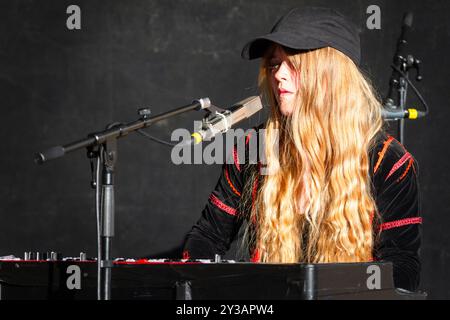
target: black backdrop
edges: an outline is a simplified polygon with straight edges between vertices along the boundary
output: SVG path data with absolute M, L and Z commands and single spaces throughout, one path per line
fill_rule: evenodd
M 76 256 L 82 251 L 91 256 L 96 256 L 96 232 L 93 191 L 90 187 L 90 166 L 84 151 L 72 153 L 61 159 L 39 166 L 33 163 L 33 152 L 76 140 L 115 121 L 127 122 L 137 119 L 137 108 L 148 106 L 156 114 L 190 103 L 194 98 L 209 97 L 215 104 L 226 107 L 256 92 L 257 63 L 240 59 L 240 50 L 247 40 L 269 30 L 274 21 L 291 7 L 304 4 L 332 6 L 351 17 L 361 30 L 363 50 L 363 66 L 382 95 L 386 93 L 391 72 L 389 66 L 399 34 L 403 13 L 409 9 L 416 15 L 409 50 L 423 60 L 423 82 L 418 86 L 432 109 L 428 118 L 406 123 L 405 144 L 420 164 L 423 226 L 423 260 L 422 287 L 433 298 L 450 298 L 450 277 L 447 272 L 450 262 L 449 158 L 448 139 L 450 131 L 446 117 L 450 116 L 449 108 L 448 65 L 450 23 L 447 18 L 450 8 L 449 1 L 367 1 L 363 0 L 329 1 L 229 1 L 164 1 L 11 0 L 0 2 L 0 118 L 1 155 L 0 160 L 0 254 L 22 256 L 25 251 L 58 251 L 64 256 Z M 113 257 L 177 257 L 184 236 L 198 217 L 220 173 L 220 165 L 173 165 L 170 159 L 171 149 L 133 134 L 119 141 L 119 157 L 116 180 L 116 236 L 113 243 Z M 193 120 L 202 118 L 200 114 L 190 113 L 155 125 L 146 132 L 169 141 L 174 128 L 193 128 Z M 81 30 L 68 30 L 66 7 L 76 3 L 81 9 Z M 366 8 L 373 3 L 381 8 L 381 30 L 368 30 Z M 243 129 L 255 125 L 264 119 L 264 113 L 242 123 Z M 421 106 L 410 90 L 408 105 Z

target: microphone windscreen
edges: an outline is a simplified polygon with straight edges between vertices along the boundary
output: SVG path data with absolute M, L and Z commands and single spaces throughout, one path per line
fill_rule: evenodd
M 411 27 L 413 23 L 413 13 L 411 12 L 407 12 L 409 13 L 406 13 L 404 17 L 404 21 L 403 25 L 409 27 Z
M 64 148 L 61 146 L 57 146 L 49 149 L 41 153 L 37 153 L 34 160 L 36 164 L 41 164 L 49 160 L 51 160 L 62 156 L 66 153 L 65 152 Z

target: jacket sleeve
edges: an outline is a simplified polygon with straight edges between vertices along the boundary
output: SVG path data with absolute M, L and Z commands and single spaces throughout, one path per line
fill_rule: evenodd
M 223 255 L 229 250 L 231 243 L 239 230 L 242 222 L 239 216 L 238 207 L 241 195 L 242 187 L 242 167 L 239 163 L 236 147 L 235 147 L 227 163 L 223 165 L 220 177 L 213 192 L 210 195 L 207 203 L 203 210 L 199 219 L 188 234 L 186 238 L 183 250 L 183 257 L 192 259 L 209 258 L 214 258 L 215 254 Z
M 419 285 L 421 264 L 419 254 L 421 243 L 421 226 L 422 220 L 420 213 L 418 174 L 418 166 L 413 157 L 401 144 L 392 137 L 388 137 L 378 155 L 378 159 L 374 169 L 374 180 L 377 206 L 379 213 L 375 225 L 375 237 L 374 259 L 393 262 L 394 283 L 395 287 L 415 291 Z

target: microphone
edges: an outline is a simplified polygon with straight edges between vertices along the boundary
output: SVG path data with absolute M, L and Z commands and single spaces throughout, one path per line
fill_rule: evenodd
M 401 35 L 397 44 L 396 52 L 394 56 L 393 63 L 398 69 L 402 70 L 405 69 L 401 66 L 406 62 L 405 49 L 408 42 L 409 34 L 411 30 L 413 22 L 413 12 L 409 12 L 404 15 Z M 386 99 L 385 100 L 385 106 L 389 107 L 393 107 L 395 103 L 395 88 L 399 83 L 398 78 L 399 74 L 395 69 L 391 75 L 389 91 Z
M 426 112 L 420 111 L 416 109 L 411 109 L 396 111 L 386 110 L 388 109 L 383 108 L 382 111 L 382 115 L 383 119 L 388 120 L 389 120 L 409 119 L 413 120 L 426 116 Z
M 199 144 L 204 140 L 208 140 L 220 133 L 228 131 L 232 126 L 241 121 L 250 117 L 262 109 L 262 104 L 260 96 L 251 96 L 233 105 L 230 109 L 220 112 L 211 113 L 207 118 L 203 120 L 202 129 L 191 134 L 192 138 L 189 144 Z

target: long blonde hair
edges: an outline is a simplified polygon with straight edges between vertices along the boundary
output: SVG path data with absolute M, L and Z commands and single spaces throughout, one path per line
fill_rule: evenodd
M 328 47 L 311 51 L 288 53 L 289 60 L 297 72 L 299 85 L 293 112 L 289 117 L 281 114 L 270 85 L 267 56 L 263 60 L 260 68 L 259 79 L 260 90 L 271 106 L 271 113 L 266 124 L 265 147 L 268 175 L 262 176 L 250 217 L 255 224 L 253 239 L 261 262 L 294 263 L 362 262 L 371 260 L 373 244 L 372 218 L 376 211 L 376 205 L 371 193 L 369 149 L 373 146 L 375 135 L 382 129 L 381 105 L 370 84 L 352 60 L 337 50 Z

